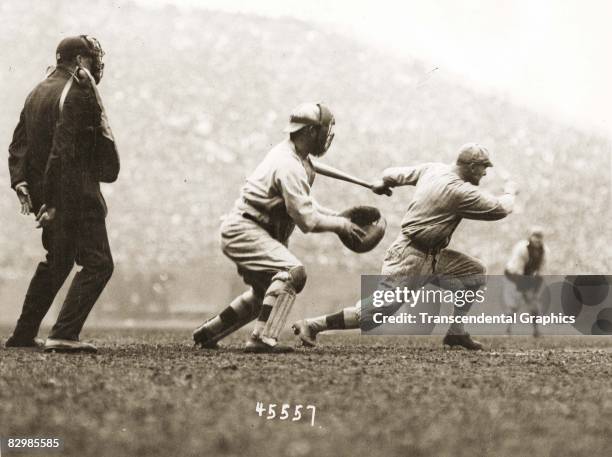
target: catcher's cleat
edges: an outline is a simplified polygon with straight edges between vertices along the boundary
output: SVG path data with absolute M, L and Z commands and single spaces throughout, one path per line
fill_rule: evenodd
M 300 320 L 291 325 L 295 335 L 298 336 L 301 341 L 303 346 L 309 347 L 313 347 L 317 344 L 316 340 L 316 336 L 318 332 L 305 320 Z
M 273 354 L 294 352 L 293 348 L 288 346 L 277 344 L 271 345 L 266 343 L 259 338 L 251 336 L 248 340 L 245 347 L 245 352 L 250 353 L 269 353 Z
M 193 339 L 196 347 L 207 349 L 218 349 L 219 345 L 211 333 L 206 327 L 207 321 L 201 326 L 192 333 Z
M 99 350 L 92 344 L 73 340 L 47 338 L 44 347 L 44 352 L 73 353 L 95 353 Z
M 472 339 L 468 333 L 458 335 L 446 334 L 443 340 L 443 345 L 447 345 L 451 347 L 456 346 L 460 346 L 465 348 L 469 350 L 483 350 L 484 346 L 479 342 Z
M 34 350 L 37 349 L 42 349 L 44 346 L 44 340 L 38 338 L 34 338 L 30 340 L 21 340 L 12 336 L 7 339 L 5 343 L 5 348 L 28 349 Z

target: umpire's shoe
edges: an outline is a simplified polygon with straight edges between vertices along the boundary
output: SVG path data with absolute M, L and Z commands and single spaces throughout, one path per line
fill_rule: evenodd
M 318 332 L 305 320 L 300 320 L 291 325 L 295 335 L 298 336 L 304 346 L 309 347 L 313 347 L 317 344 L 316 340 L 316 336 Z
M 468 332 L 463 334 L 456 335 L 450 334 L 446 334 L 443 340 L 443 345 L 447 345 L 451 347 L 456 346 L 460 346 L 465 348 L 469 350 L 484 350 L 484 345 L 477 341 L 472 339 Z
M 30 349 L 42 349 L 44 346 L 44 341 L 39 338 L 35 338 L 27 340 L 19 339 L 14 336 L 10 336 L 5 343 L 5 348 Z
M 99 350 L 92 344 L 73 340 L 47 338 L 44 347 L 44 352 L 78 353 L 95 353 Z
M 267 353 L 274 354 L 294 352 L 293 348 L 285 345 L 277 344 L 271 345 L 266 343 L 259 338 L 251 335 L 247 341 L 245 349 L 245 352 L 250 353 Z

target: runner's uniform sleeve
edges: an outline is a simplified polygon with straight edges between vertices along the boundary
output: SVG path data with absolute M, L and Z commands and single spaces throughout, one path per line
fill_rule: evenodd
M 505 201 L 477 188 L 477 187 L 469 183 L 465 183 L 457 187 L 454 193 L 454 197 L 456 202 L 456 211 L 459 216 L 463 218 L 477 220 L 487 220 L 492 221 L 502 219 L 511 213 L 512 209 L 507 205 Z
M 383 171 L 383 182 L 388 187 L 395 187 L 409 185 L 416 185 L 423 171 L 424 171 L 428 164 L 421 165 L 410 167 L 396 167 L 388 168 Z

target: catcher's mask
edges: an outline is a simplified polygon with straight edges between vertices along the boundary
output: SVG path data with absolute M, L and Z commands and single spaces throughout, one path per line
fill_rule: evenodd
M 335 135 L 334 131 L 335 119 L 332 113 L 325 105 L 318 103 L 320 113 L 319 118 L 319 130 L 317 142 L 320 153 L 322 156 L 329 148 Z
M 90 51 L 89 56 L 93 58 L 93 63 L 91 72 L 97 85 L 102 78 L 103 74 L 104 66 L 102 59 L 105 54 L 98 40 L 94 37 L 82 35 L 82 37 L 86 42 Z
M 376 207 L 368 206 L 355 206 L 340 213 L 339 216 L 349 218 L 354 223 L 358 225 L 366 234 L 360 243 L 344 236 L 340 236 L 342 243 L 351 250 L 358 253 L 364 253 L 373 249 L 377 246 L 384 236 L 386 228 L 386 221 L 382 216 L 380 212 Z
M 306 127 L 313 126 L 318 130 L 314 142 L 312 154 L 316 156 L 322 156 L 329 148 L 334 137 L 334 131 L 335 119 L 329 108 L 321 103 L 310 103 L 303 103 L 294 108 L 290 116 L 289 123 L 284 131 L 291 134 L 298 131 Z

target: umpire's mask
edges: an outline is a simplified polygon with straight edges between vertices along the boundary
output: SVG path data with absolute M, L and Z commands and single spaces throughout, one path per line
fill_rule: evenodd
M 93 58 L 92 72 L 91 72 L 97 85 L 102 78 L 103 74 L 104 66 L 102 59 L 105 54 L 98 40 L 94 37 L 83 35 L 82 38 L 87 42 L 90 52 L 89 56 Z

